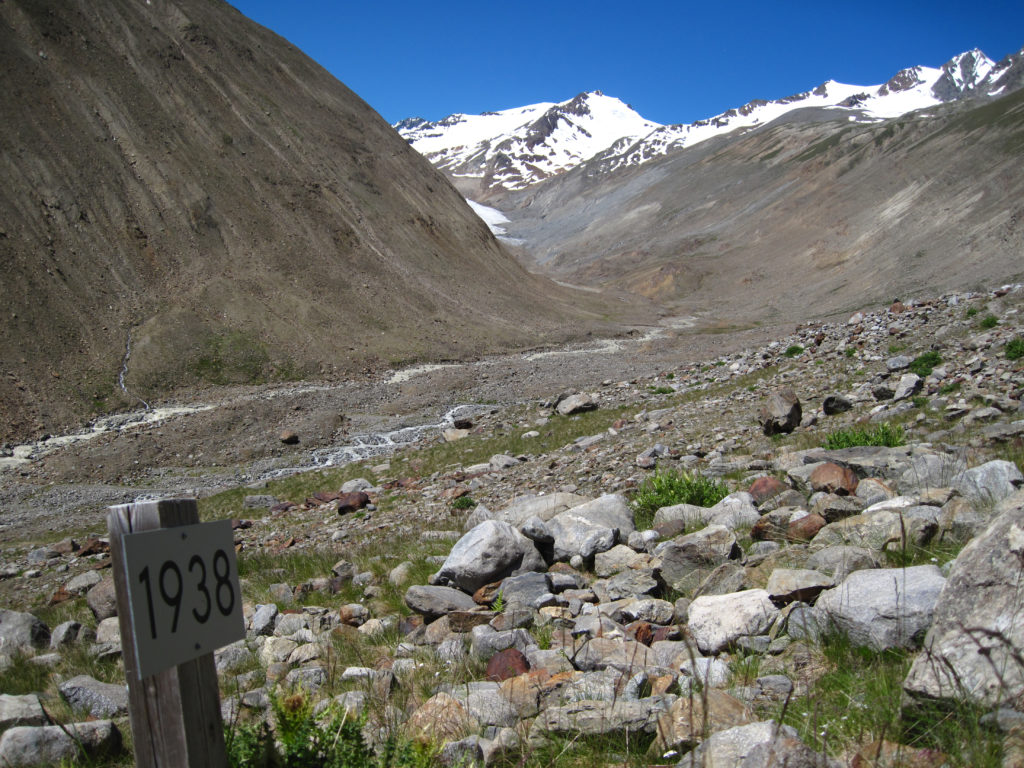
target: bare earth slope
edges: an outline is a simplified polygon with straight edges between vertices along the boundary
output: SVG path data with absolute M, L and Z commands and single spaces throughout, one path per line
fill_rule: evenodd
M 964 289 L 1021 278 L 1021 248 L 1024 236 L 1024 90 L 996 100 L 950 105 L 873 125 L 838 122 L 826 113 L 801 113 L 749 133 L 709 141 L 631 170 L 608 173 L 595 161 L 496 202 L 513 221 L 505 227 L 509 236 L 523 239 L 525 254 L 562 281 L 599 286 L 615 285 L 636 291 L 681 311 L 733 325 L 789 320 L 802 321 L 917 292 Z
M 0 443 L 76 424 L 94 410 L 126 406 L 185 385 L 235 383 L 345 373 L 407 360 L 455 358 L 571 337 L 592 320 L 569 306 L 569 292 L 526 274 L 503 250 L 455 190 L 360 99 L 301 52 L 222 2 L 109 0 L 100 6 L 80 0 L 11 0 L 0 4 L 0 302 Z M 117 382 L 129 343 L 130 350 L 124 395 Z

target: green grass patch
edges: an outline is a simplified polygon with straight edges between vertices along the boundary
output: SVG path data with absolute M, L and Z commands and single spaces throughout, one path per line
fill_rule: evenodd
M 895 567 L 908 567 L 920 565 L 934 565 L 941 566 L 955 559 L 965 545 L 966 541 L 958 541 L 950 537 L 939 540 L 934 540 L 925 546 L 918 546 L 907 540 L 903 548 L 890 547 L 885 549 L 884 553 L 890 564 Z
M 904 432 L 901 426 L 883 423 L 870 428 L 860 427 L 851 427 L 832 431 L 826 437 L 824 448 L 831 450 L 837 450 L 854 447 L 865 446 L 897 447 L 905 444 Z
M 798 356 L 804 352 L 804 348 L 798 344 L 794 344 L 787 347 L 783 354 L 785 356 L 791 358 Z
M 979 323 L 979 327 L 983 329 L 991 329 L 995 327 L 999 324 L 998 318 L 991 314 L 984 317 Z
M 1005 355 L 1008 360 L 1014 361 L 1024 357 L 1024 337 L 1019 336 L 1007 342 L 1005 346 Z
M 924 378 L 931 374 L 934 368 L 942 363 L 942 359 L 938 352 L 931 350 L 920 355 L 913 360 L 908 369 L 922 378 Z
M 633 510 L 636 527 L 640 530 L 649 529 L 653 523 L 654 515 L 658 508 L 684 503 L 705 507 L 712 506 L 729 494 L 728 488 L 722 483 L 699 474 L 675 470 L 656 470 L 652 475 L 644 479 L 635 491 L 630 503 Z
M 1001 733 L 979 725 L 981 712 L 966 704 L 943 712 L 928 712 L 913 720 L 904 719 L 901 711 L 902 685 L 913 659 L 911 652 L 896 649 L 879 652 L 871 649 L 853 646 L 843 635 L 825 639 L 822 647 L 830 669 L 815 683 L 808 697 L 792 700 L 784 710 L 782 720 L 797 729 L 802 739 L 813 748 L 837 755 L 852 745 L 862 745 L 877 739 L 895 741 L 916 749 L 937 749 L 947 754 L 955 766 L 978 768 L 995 768 L 1001 765 Z

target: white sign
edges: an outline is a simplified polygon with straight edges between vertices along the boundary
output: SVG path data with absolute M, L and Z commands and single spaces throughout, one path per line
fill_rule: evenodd
M 168 528 L 126 535 L 121 538 L 127 576 L 131 626 L 140 678 L 145 678 L 245 637 L 242 603 L 230 520 Z

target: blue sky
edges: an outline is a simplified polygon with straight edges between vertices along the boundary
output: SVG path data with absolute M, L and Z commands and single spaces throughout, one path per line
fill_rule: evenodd
M 570 99 L 579 92 L 598 90 L 629 103 L 646 118 L 666 124 L 701 120 L 756 98 L 778 98 L 812 88 L 827 78 L 861 86 L 884 82 L 901 68 L 918 64 L 938 67 L 956 53 L 977 47 L 995 60 L 1024 47 L 1024 0 L 989 2 L 790 2 L 775 0 L 691 3 L 650 0 L 641 3 L 607 2 L 471 2 L 440 0 L 434 2 L 321 0 L 233 0 L 232 4 L 250 18 L 282 35 L 326 68 L 392 123 L 410 115 L 435 120 L 456 112 L 474 113 Z

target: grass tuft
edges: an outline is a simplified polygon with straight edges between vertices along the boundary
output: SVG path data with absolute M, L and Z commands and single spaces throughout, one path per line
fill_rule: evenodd
M 908 369 L 922 378 L 924 378 L 931 374 L 934 368 L 942 363 L 942 359 L 938 352 L 931 350 L 920 355 L 913 360 Z
M 1024 337 L 1019 336 L 1007 342 L 1005 349 L 1005 354 L 1007 359 L 1013 361 L 1020 359 L 1024 356 Z
M 824 445 L 825 449 L 834 450 L 862 446 L 898 447 L 904 445 L 905 441 L 904 433 L 901 426 L 883 423 L 871 428 L 853 427 L 832 431 L 827 435 Z
M 950 765 L 975 768 L 996 768 L 1001 765 L 1001 733 L 979 724 L 981 712 L 971 705 L 963 704 L 954 707 L 955 711 L 918 713 L 912 717 L 901 708 L 903 682 L 913 660 L 913 654 L 903 649 L 876 650 L 853 645 L 845 635 L 838 634 L 825 638 L 822 647 L 828 669 L 813 685 L 807 696 L 792 700 L 783 711 L 781 720 L 797 729 L 802 739 L 813 748 L 836 754 L 852 745 L 864 745 L 880 739 L 902 743 L 913 749 L 939 750 L 950 757 Z
M 674 470 L 658 470 L 639 485 L 631 501 L 636 526 L 640 530 L 648 529 L 652 525 L 655 512 L 662 507 L 685 503 L 703 507 L 710 507 L 729 494 L 728 488 L 723 484 L 699 474 Z

